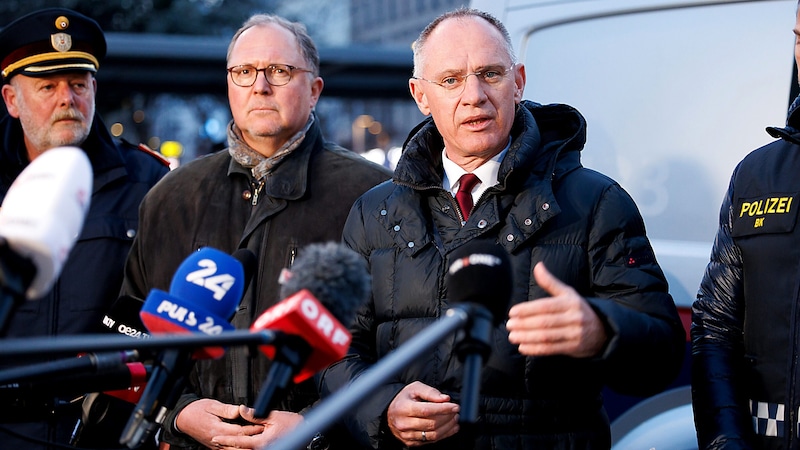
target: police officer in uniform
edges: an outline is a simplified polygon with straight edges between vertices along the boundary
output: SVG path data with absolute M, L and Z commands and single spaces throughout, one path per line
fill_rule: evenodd
M 777 140 L 750 153 L 735 168 L 721 209 L 719 227 L 710 260 L 693 307 L 692 328 L 692 375 L 694 415 L 700 449 L 800 449 L 800 367 L 797 356 L 800 349 L 800 205 L 800 96 L 791 104 L 785 127 L 768 127 L 767 132 Z M 795 60 L 800 63 L 800 13 L 795 24 Z
M 12 182 L 31 161 L 51 148 L 62 146 L 78 146 L 86 152 L 93 169 L 93 189 L 90 206 L 83 228 L 52 290 L 37 300 L 25 302 L 16 309 L 8 321 L 5 337 L 56 336 L 100 331 L 102 317 L 119 293 L 125 259 L 138 229 L 138 207 L 145 193 L 169 171 L 168 163 L 148 149 L 114 141 L 95 111 L 96 80 L 95 76 L 106 53 L 106 42 L 102 29 L 94 20 L 68 9 L 54 8 L 37 11 L 15 20 L 0 31 L 0 71 L 2 75 L 2 95 L 8 114 L 0 119 L 0 201 L 4 198 Z M 55 398 L 29 393 L 0 407 L 0 440 L 3 448 L 37 449 L 54 448 L 47 443 L 67 444 L 81 411 L 81 398 Z M 97 427 L 85 434 L 101 446 L 118 446 L 120 429 Z M 15 361 L 0 361 L 0 367 L 12 366 Z M 104 429 L 108 431 L 108 436 L 101 436 Z

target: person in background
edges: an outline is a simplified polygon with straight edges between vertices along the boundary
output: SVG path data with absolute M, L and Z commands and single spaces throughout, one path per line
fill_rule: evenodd
M 245 247 L 257 255 L 257 270 L 231 323 L 246 330 L 260 314 L 279 301 L 279 276 L 283 268 L 290 268 L 299 250 L 311 243 L 339 240 L 349 208 L 362 193 L 391 177 L 390 171 L 324 139 L 314 108 L 323 89 L 318 52 L 304 26 L 273 15 L 257 14 L 249 18 L 233 36 L 227 53 L 227 89 L 233 119 L 228 128 L 228 149 L 187 163 L 170 173 L 143 201 L 140 216 L 141 226 L 127 263 L 122 294 L 144 299 L 151 289 L 167 290 L 172 277 L 184 258 L 205 245 L 230 253 Z M 319 398 L 313 380 L 294 387 L 265 421 L 254 418 L 252 407 L 271 364 L 263 355 L 251 355 L 246 348 L 229 348 L 222 359 L 197 361 L 192 371 L 188 391 L 163 421 L 162 438 L 173 448 L 261 448 L 277 435 L 303 420 L 298 414 Z
M 106 53 L 106 43 L 103 31 L 93 19 L 67 9 L 53 8 L 37 11 L 13 21 L 0 31 L 0 70 L 2 74 L 2 95 L 8 114 L 0 118 L 0 202 L 4 198 L 11 184 L 27 165 L 49 149 L 62 146 L 76 146 L 85 150 L 93 169 L 93 190 L 83 228 L 52 290 L 38 300 L 25 302 L 14 310 L 4 337 L 56 336 L 100 331 L 102 318 L 116 298 L 122 282 L 124 263 L 138 228 L 138 208 L 146 192 L 169 171 L 167 162 L 148 149 L 114 141 L 95 110 L 95 100 L 98 88 L 95 76 Z M 49 449 L 48 443 L 67 444 L 81 412 L 81 402 L 73 398 L 36 398 L 30 395 L 3 406 L 0 435 L 4 448 Z M 100 445 L 119 446 L 118 435 L 95 436 Z
M 467 244 L 481 242 L 502 247 L 510 256 L 513 282 L 507 315 L 494 330 L 490 356 L 482 371 L 478 422 L 470 427 L 459 427 L 463 366 L 454 353 L 455 338 L 446 339 L 375 392 L 354 411 L 343 412 L 343 422 L 355 440 L 351 448 L 395 449 L 422 446 L 433 449 L 609 449 L 611 433 L 600 390 L 606 385 L 626 394 L 648 395 L 665 388 L 679 372 L 684 351 L 685 332 L 645 232 L 644 223 L 632 199 L 616 182 L 579 164 L 585 137 L 585 121 L 577 110 L 562 104 L 544 105 L 521 100 L 526 78 L 524 65 L 517 63 L 506 28 L 496 18 L 482 11 L 460 8 L 438 17 L 422 31 L 414 46 L 414 75 L 409 82 L 410 92 L 422 113 L 431 116 L 411 131 L 391 180 L 367 192 L 353 207 L 344 228 L 344 242 L 368 260 L 373 283 L 371 301 L 354 321 L 350 354 L 324 371 L 321 382 L 322 401 L 443 316 L 449 304 L 445 276 L 454 253 Z
M 797 354 L 800 348 L 797 306 L 800 299 L 800 233 L 797 209 L 800 195 L 800 96 L 790 106 L 785 128 L 769 127 L 767 132 L 777 140 L 751 152 L 735 167 L 720 211 L 719 226 L 708 264 L 692 309 L 692 384 L 693 406 L 699 449 L 787 449 L 800 447 L 800 428 L 798 424 L 800 376 L 797 364 Z M 795 59 L 800 64 L 800 12 L 795 23 Z

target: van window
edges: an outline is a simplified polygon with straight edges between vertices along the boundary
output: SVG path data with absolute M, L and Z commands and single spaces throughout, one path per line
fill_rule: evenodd
M 676 9 L 630 11 L 582 16 L 568 20 L 535 23 L 528 14 L 530 28 L 517 52 L 526 67 L 527 81 L 524 97 L 540 103 L 568 103 L 582 112 L 587 120 L 587 144 L 582 157 L 585 166 L 601 171 L 617 180 L 633 197 L 641 211 L 660 263 L 671 270 L 671 291 L 680 304 L 692 301 L 707 261 L 719 217 L 719 208 L 734 166 L 748 152 L 772 140 L 764 127 L 784 124 L 793 80 L 794 2 L 751 2 L 698 6 Z M 516 22 L 522 14 L 509 14 L 509 21 Z

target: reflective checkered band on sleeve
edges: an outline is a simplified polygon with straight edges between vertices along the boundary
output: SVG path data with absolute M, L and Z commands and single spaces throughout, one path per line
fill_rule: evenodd
M 749 404 L 755 432 L 759 435 L 771 437 L 783 437 L 785 434 L 785 405 L 776 403 L 761 402 L 750 400 Z

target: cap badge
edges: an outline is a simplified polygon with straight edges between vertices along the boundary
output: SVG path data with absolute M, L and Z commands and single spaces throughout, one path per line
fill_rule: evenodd
M 54 49 L 60 52 L 66 52 L 70 50 L 72 46 L 72 40 L 70 35 L 66 33 L 57 33 L 52 35 L 51 36 L 51 44 Z
M 55 23 L 55 27 L 59 30 L 64 30 L 68 28 L 69 26 L 69 19 L 64 16 L 60 16 L 56 19 Z

